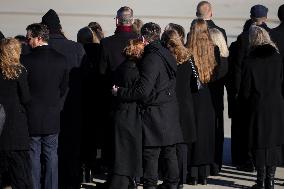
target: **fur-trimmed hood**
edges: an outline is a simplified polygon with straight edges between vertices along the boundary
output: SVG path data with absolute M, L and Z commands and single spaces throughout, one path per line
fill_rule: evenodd
M 278 50 L 274 49 L 276 48 L 268 44 L 264 44 L 266 45 L 262 45 L 254 47 L 250 50 L 249 55 L 255 57 L 263 58 L 271 56 L 276 53 L 278 53 Z

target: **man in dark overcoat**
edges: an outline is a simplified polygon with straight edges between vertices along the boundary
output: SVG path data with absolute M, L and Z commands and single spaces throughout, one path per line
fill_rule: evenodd
M 284 62 L 284 4 L 280 6 L 278 10 L 278 17 L 281 23 L 280 24 L 280 25 L 273 29 L 272 29 L 271 33 L 270 33 L 273 40 L 276 44 L 278 48 L 280 54 L 282 55 L 283 59 L 283 64 Z M 284 163 L 284 144 L 282 148 L 283 158 L 283 165 Z M 284 186 L 284 183 L 283 184 Z
M 280 6 L 278 10 L 278 17 L 281 23 L 276 28 L 272 29 L 270 34 L 271 34 L 273 40 L 276 44 L 281 55 L 284 57 L 284 26 L 284 4 Z
M 66 60 L 64 56 L 53 49 L 48 45 L 48 30 L 46 26 L 41 24 L 32 24 L 27 27 L 27 37 L 29 45 L 33 48 L 30 54 L 23 56 L 22 61 L 28 72 L 28 80 L 32 99 L 28 108 L 28 115 L 30 139 L 30 154 L 32 165 L 31 173 L 32 171 L 33 189 L 41 189 L 41 168 L 44 167 L 44 188 L 58 189 L 58 159 L 57 155 L 58 141 L 58 136 L 60 128 L 60 112 L 62 109 L 62 101 L 68 86 L 68 69 Z M 43 158 L 43 167 L 41 163 L 41 154 Z
M 129 100 L 137 100 L 139 99 L 143 101 L 144 111 L 142 116 L 143 140 L 143 172 L 143 187 L 146 189 L 154 189 L 157 187 L 158 175 L 158 162 L 159 156 L 164 159 L 165 173 L 164 181 L 161 188 L 172 189 L 176 189 L 179 181 L 179 175 L 178 164 L 176 154 L 176 144 L 182 142 L 182 136 L 179 121 L 179 112 L 175 89 L 176 89 L 176 75 L 177 65 L 175 59 L 168 50 L 163 47 L 160 42 L 160 36 L 161 30 L 159 25 L 150 22 L 144 25 L 141 30 L 141 33 L 145 40 L 146 45 L 144 50 L 144 54 L 141 62 L 139 65 L 140 77 L 136 84 L 131 88 L 118 88 L 114 87 L 112 91 L 117 91 L 117 96 L 122 99 Z
M 61 189 L 79 188 L 81 180 L 81 165 L 80 161 L 81 131 L 82 124 L 81 93 L 81 80 L 80 67 L 84 57 L 85 51 L 82 45 L 76 42 L 67 39 L 64 35 L 58 14 L 51 8 L 42 18 L 42 24 L 45 24 L 49 30 L 49 45 L 58 52 L 62 54 L 66 57 L 69 71 L 69 78 L 68 93 L 66 94 L 62 112 L 61 113 L 61 120 L 58 151 L 59 163 L 59 184 Z
M 224 131 L 224 120 L 223 116 L 224 106 L 224 93 L 225 77 L 223 78 L 218 80 L 210 84 L 210 89 L 216 114 L 215 127 L 215 153 L 214 164 L 211 165 L 211 174 L 214 175 L 218 174 L 221 169 L 222 165 L 223 158 L 223 153 Z M 227 37 L 226 33 L 224 29 L 216 25 L 212 20 L 213 13 L 212 6 L 208 1 L 202 1 L 198 3 L 196 12 L 196 16 L 205 20 L 207 24 L 209 29 L 211 28 L 215 28 L 222 32 L 223 36 L 227 42 Z
M 105 38 L 101 40 L 101 57 L 99 65 L 100 73 L 103 79 L 103 88 L 99 91 L 103 93 L 104 99 L 100 99 L 105 102 L 105 107 L 101 110 L 103 113 L 105 124 L 101 125 L 103 129 L 102 134 L 104 139 L 102 149 L 102 157 L 106 166 L 109 168 L 109 171 L 112 171 L 113 166 L 114 140 L 114 135 L 113 120 L 111 115 L 112 111 L 112 107 L 114 100 L 111 94 L 110 90 L 113 84 L 114 78 L 114 73 L 117 68 L 121 63 L 125 61 L 125 58 L 122 53 L 123 50 L 126 46 L 128 41 L 138 37 L 132 30 L 133 14 L 133 10 L 129 7 L 125 6 L 120 8 L 117 12 L 116 17 L 116 29 L 114 35 Z

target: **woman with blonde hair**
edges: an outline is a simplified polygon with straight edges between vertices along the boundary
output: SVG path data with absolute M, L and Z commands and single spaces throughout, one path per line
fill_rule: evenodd
M 190 146 L 189 155 L 188 183 L 194 185 L 198 183 L 205 185 L 207 184 L 207 178 L 210 173 L 210 164 L 214 163 L 215 141 L 215 110 L 214 103 L 211 92 L 209 88 L 213 81 L 216 81 L 222 75 L 216 75 L 222 68 L 222 64 L 220 64 L 220 52 L 218 47 L 214 45 L 210 37 L 207 24 L 203 19 L 197 19 L 192 22 L 190 33 L 189 31 L 186 47 L 188 48 L 191 55 L 192 66 L 196 71 L 202 85 L 201 89 L 192 91 L 195 119 L 197 134 L 197 140 Z
M 27 80 L 27 73 L 24 67 L 20 63 L 21 46 L 17 39 L 11 38 L 7 38 L 0 41 L 0 103 L 3 105 L 6 115 L 3 131 L 0 137 L 0 188 L 4 187 L 5 184 L 11 185 L 13 189 L 28 189 L 32 188 L 31 180 L 29 150 L 29 139 L 28 126 L 25 106 L 26 106 L 30 99 L 30 95 Z M 3 175 L 8 175 L 12 183 L 3 183 Z
M 132 189 L 136 188 L 135 177 L 142 177 L 142 129 L 141 120 L 139 112 L 139 102 L 135 100 L 125 100 L 118 98 L 114 104 L 113 117 L 114 115 L 114 150 L 115 148 L 114 157 L 114 166 L 112 178 L 109 189 Z M 139 78 L 139 72 L 137 66 L 143 54 L 145 45 L 141 39 L 133 39 L 128 42 L 126 47 L 124 48 L 123 53 L 126 59 L 123 63 L 119 65 L 114 74 L 114 84 L 120 87 L 131 88 Z
M 281 162 L 281 147 L 284 143 L 283 135 L 284 129 L 284 111 L 283 88 L 283 64 L 282 59 L 275 44 L 271 40 L 267 31 L 258 26 L 251 26 L 249 33 L 249 39 L 250 45 L 249 52 L 243 63 L 240 92 L 238 98 L 242 110 L 240 117 L 243 117 L 242 123 L 248 128 L 248 147 L 252 153 L 254 162 L 257 172 L 257 177 L 256 184 L 251 188 L 258 189 L 274 189 L 274 179 L 276 168 Z
M 228 72 L 228 60 L 229 52 L 228 48 L 227 43 L 222 32 L 219 29 L 215 28 L 210 28 L 209 30 L 210 36 L 214 45 L 218 47 L 220 51 L 220 64 L 222 64 L 221 69 L 216 70 L 215 73 L 215 77 L 216 77 L 220 78 L 218 81 L 214 82 L 210 85 L 211 94 L 212 94 L 215 111 L 215 155 L 214 162 L 211 166 L 211 170 L 210 171 L 211 175 L 219 175 L 217 174 L 221 171 L 223 160 L 223 154 L 224 132 L 224 120 L 223 113 L 224 107 L 223 103 L 224 99 L 224 88 L 226 80 L 226 78 L 224 74 Z

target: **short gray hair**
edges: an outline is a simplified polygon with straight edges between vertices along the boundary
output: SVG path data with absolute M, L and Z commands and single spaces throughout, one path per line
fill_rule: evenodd
M 117 18 L 119 24 L 124 25 L 128 24 L 132 24 L 133 20 L 133 11 L 130 7 L 124 6 L 125 7 L 121 7 L 117 12 L 116 18 Z

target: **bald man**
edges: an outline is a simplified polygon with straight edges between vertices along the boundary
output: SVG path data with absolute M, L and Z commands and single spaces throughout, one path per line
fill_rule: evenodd
M 224 29 L 219 27 L 211 20 L 213 15 L 212 7 L 210 3 L 207 1 L 202 1 L 198 3 L 196 13 L 196 17 L 204 19 L 207 23 L 209 28 L 215 28 L 221 31 L 223 34 L 227 42 L 227 38 L 226 33 Z
M 225 78 L 223 78 L 213 83 L 210 87 L 214 104 L 216 114 L 215 129 L 215 161 L 213 165 L 211 167 L 211 175 L 217 175 L 221 169 L 222 165 L 223 148 L 224 136 L 224 126 L 223 115 L 224 105 L 223 100 L 224 92 Z M 203 19 L 207 22 L 208 28 L 215 28 L 221 31 L 226 41 L 227 41 L 227 38 L 226 33 L 224 29 L 216 25 L 215 24 L 212 20 L 213 13 L 212 9 L 212 5 L 207 1 L 202 1 L 198 3 L 196 12 L 196 16 Z

